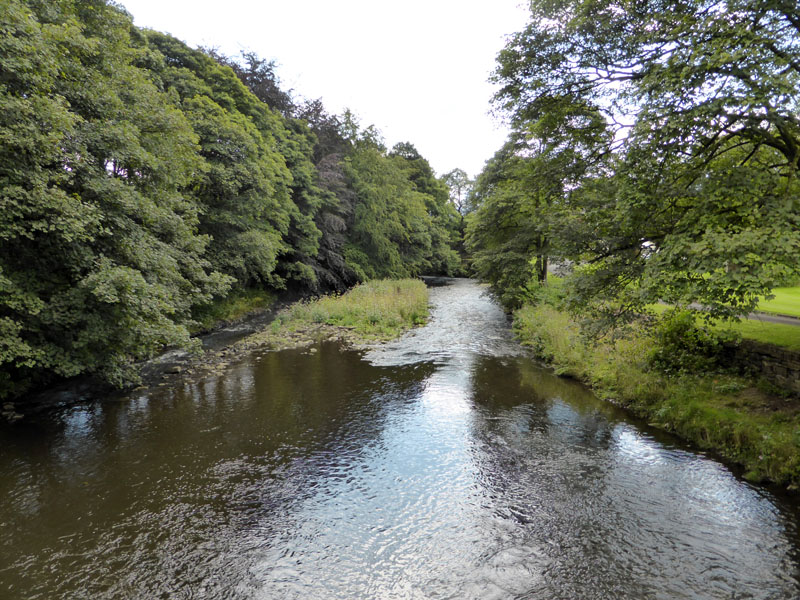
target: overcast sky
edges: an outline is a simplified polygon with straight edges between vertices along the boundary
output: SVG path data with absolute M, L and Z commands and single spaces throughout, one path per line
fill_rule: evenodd
M 493 89 L 487 82 L 498 51 L 503 47 L 505 36 L 523 28 L 527 19 L 524 0 L 405 0 L 401 2 L 382 0 L 220 0 L 121 0 L 138 26 L 168 32 L 192 46 L 213 46 L 228 55 L 237 55 L 242 50 L 255 51 L 260 57 L 275 60 L 283 86 L 306 98 L 321 98 L 329 112 L 340 113 L 348 107 L 361 118 L 362 125 L 376 124 L 390 147 L 400 141 L 411 141 L 440 175 L 458 166 L 474 177 L 505 140 L 507 131 L 488 112 Z

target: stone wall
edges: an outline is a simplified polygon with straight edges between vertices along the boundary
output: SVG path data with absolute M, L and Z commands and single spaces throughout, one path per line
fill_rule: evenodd
M 751 372 L 756 376 L 760 375 L 777 386 L 795 393 L 800 394 L 800 352 L 789 350 L 763 343 L 750 340 L 743 340 L 732 352 L 734 361 L 744 370 Z

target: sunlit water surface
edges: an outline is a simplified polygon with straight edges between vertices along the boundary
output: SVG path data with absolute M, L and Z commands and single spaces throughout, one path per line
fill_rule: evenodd
M 631 420 L 575 383 L 556 378 L 525 355 L 511 339 L 506 317 L 475 282 L 455 279 L 450 286 L 431 288 L 432 322 L 394 343 L 365 353 L 342 351 L 334 344 L 322 344 L 317 352 L 291 351 L 245 356 L 222 376 L 134 394 L 118 402 L 71 407 L 20 426 L 0 429 L 0 598 L 36 598 L 473 599 L 512 598 L 545 599 L 794 599 L 800 597 L 800 546 L 797 502 L 742 482 L 725 467 Z

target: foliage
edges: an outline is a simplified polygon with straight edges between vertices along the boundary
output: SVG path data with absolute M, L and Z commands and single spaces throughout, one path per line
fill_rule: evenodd
M 462 219 L 474 209 L 469 202 L 471 189 L 474 183 L 463 169 L 456 168 L 442 176 L 442 180 L 448 188 L 450 200 Z
M 492 159 L 478 179 L 473 192 L 478 209 L 468 217 L 466 232 L 466 246 L 472 256 L 472 269 L 480 277 L 490 283 L 501 301 L 507 308 L 519 308 L 528 297 L 527 288 L 531 280 L 535 278 L 535 257 L 543 252 L 545 243 L 544 232 L 547 226 L 538 210 L 541 198 L 537 190 L 528 190 L 523 181 L 528 161 L 515 155 L 513 144 L 506 144 Z
M 194 192 L 202 207 L 201 230 L 213 239 L 208 254 L 217 268 L 235 277 L 241 286 L 264 284 L 277 288 L 284 286 L 286 272 L 291 271 L 293 260 L 284 259 L 296 252 L 315 255 L 318 233 L 294 201 L 295 179 L 288 162 L 301 162 L 302 148 L 298 148 L 284 122 L 242 84 L 231 69 L 218 63 L 211 57 L 165 34 L 148 32 L 148 43 L 163 55 L 159 65 L 154 59 L 151 66 L 160 74 L 163 87 L 178 92 L 182 108 L 200 138 L 201 152 L 207 163 L 205 175 L 194 183 Z M 289 263 L 280 265 L 283 273 L 278 272 L 281 259 Z
M 797 119 L 800 84 L 800 23 L 793 3 L 764 0 L 683 0 L 666 4 L 657 0 L 610 2 L 603 0 L 538 0 L 532 3 L 529 26 L 512 37 L 499 56 L 494 79 L 501 87 L 495 100 L 520 135 L 551 119 L 570 124 L 568 106 L 590 106 L 608 125 L 615 135 L 597 142 L 592 153 L 599 167 L 567 188 L 566 209 L 555 214 L 552 235 L 566 257 L 585 264 L 570 285 L 573 308 L 590 308 L 608 322 L 635 314 L 643 305 L 661 299 L 677 304 L 702 303 L 713 316 L 729 317 L 745 314 L 773 287 L 798 276 L 797 250 L 800 245 L 800 195 L 796 176 L 800 159 L 800 123 Z
M 96 370 L 117 384 L 131 379 L 132 361 L 168 345 L 189 345 L 190 306 L 225 291 L 229 280 L 211 269 L 203 253 L 209 239 L 197 233 L 198 208 L 180 192 L 203 165 L 197 150 L 197 138 L 186 118 L 152 82 L 148 73 L 135 65 L 141 52 L 131 45 L 131 23 L 123 12 L 102 2 L 34 4 L 29 7 L 14 0 L 4 3 L 0 97 L 0 188 L 2 195 L 0 274 L 0 321 L 3 325 L 3 352 L 0 358 L 0 395 L 17 394 L 54 376 L 67 377 Z
M 471 204 L 477 208 L 470 218 L 466 234 L 467 246 L 473 254 L 473 267 L 478 275 L 490 282 L 509 306 L 518 307 L 525 297 L 524 289 L 531 278 L 539 282 L 546 282 L 550 259 L 564 257 L 570 244 L 563 225 L 566 215 L 580 215 L 575 210 L 573 191 L 584 179 L 599 171 L 603 164 L 595 154 L 610 141 L 607 127 L 597 109 L 591 105 L 554 100 L 546 105 L 548 112 L 539 115 L 522 130 L 516 131 L 480 174 L 471 194 Z
M 351 113 L 332 118 L 317 101 L 298 107 L 291 93 L 281 90 L 272 63 L 245 54 L 243 65 L 211 52 L 191 49 L 171 36 L 134 27 L 128 13 L 106 0 L 44 2 L 4 0 L 0 20 L 0 245 L 0 398 L 15 397 L 55 379 L 93 372 L 120 386 L 135 380 L 135 363 L 169 346 L 195 347 L 188 332 L 207 304 L 219 305 L 233 285 L 237 296 L 294 286 L 304 290 L 345 289 L 358 279 L 381 274 L 409 274 L 451 264 L 454 252 L 437 203 L 446 192 L 422 158 L 388 157 L 374 128 L 361 129 Z
M 356 151 L 346 162 L 346 174 L 356 196 L 351 232 L 345 251 L 345 256 L 362 279 L 369 279 L 379 277 L 404 277 L 417 274 L 430 247 L 430 238 L 426 234 L 423 224 L 425 213 L 424 201 L 398 168 L 397 164 L 387 159 L 380 149 L 367 147 Z
M 372 280 L 359 285 L 342 295 L 330 295 L 310 301 L 297 303 L 281 312 L 276 319 L 277 326 L 263 334 L 256 334 L 257 337 L 281 338 L 310 325 L 328 325 L 352 330 L 361 340 L 389 339 L 399 336 L 404 330 L 426 323 L 428 314 L 428 295 L 426 285 L 419 280 L 412 279 L 388 280 Z
M 793 350 L 800 350 L 800 327 L 791 324 L 773 323 L 756 318 L 750 319 L 743 319 L 738 321 L 714 320 L 707 322 L 701 312 L 695 310 L 695 317 L 696 321 L 702 320 L 710 327 L 735 340 L 739 338 L 753 340 Z M 666 312 L 672 309 L 667 305 L 660 304 L 649 306 L 648 310 L 657 314 Z
M 649 364 L 656 369 L 666 373 L 705 373 L 718 371 L 724 365 L 724 343 L 732 341 L 730 337 L 721 332 L 697 324 L 694 311 L 673 309 L 663 314 L 653 332 L 654 346 L 649 354 Z
M 462 219 L 449 200 L 449 191 L 445 182 L 437 177 L 427 160 L 421 156 L 413 145 L 407 142 L 395 145 L 389 155 L 399 166 L 417 191 L 422 194 L 428 216 L 428 228 L 431 240 L 428 274 L 454 276 L 460 269 L 460 258 L 455 248 L 460 244 L 463 235 L 459 228 Z
M 190 329 L 194 332 L 201 332 L 210 330 L 222 323 L 228 323 L 239 320 L 248 315 L 268 309 L 275 303 L 276 297 L 274 293 L 256 288 L 243 289 L 237 288 L 224 297 L 216 299 L 210 303 L 198 306 L 191 312 L 195 323 Z

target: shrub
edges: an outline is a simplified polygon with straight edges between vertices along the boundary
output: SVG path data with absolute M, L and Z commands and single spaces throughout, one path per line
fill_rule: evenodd
M 697 324 L 694 313 L 687 310 L 673 309 L 664 313 L 654 330 L 653 337 L 655 346 L 647 359 L 651 367 L 665 373 L 699 373 L 719 370 L 722 364 L 725 342 L 732 340 L 731 335 L 723 331 L 715 331 Z

